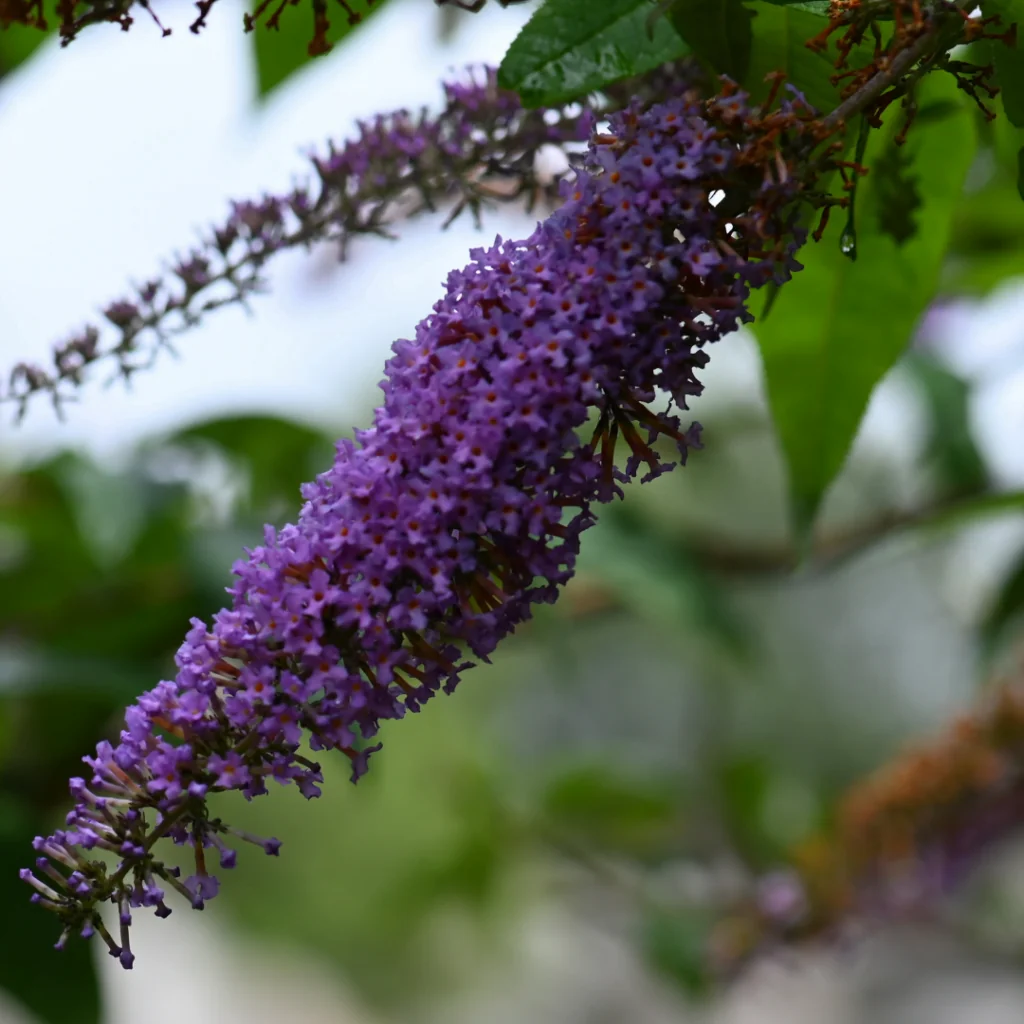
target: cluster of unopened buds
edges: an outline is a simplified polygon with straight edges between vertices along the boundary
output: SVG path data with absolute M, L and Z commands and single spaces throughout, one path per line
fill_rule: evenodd
M 465 269 L 450 273 L 444 296 L 410 339 L 395 342 L 372 427 L 338 444 L 334 465 L 303 489 L 304 505 L 295 524 L 273 530 L 234 567 L 233 601 L 208 624 L 196 620 L 177 656 L 178 676 L 155 687 L 129 708 L 119 743 L 100 743 L 86 777 L 71 780 L 75 806 L 64 829 L 36 840 L 36 870 L 23 872 L 39 903 L 59 915 L 67 938 L 98 933 L 126 968 L 133 964 L 128 925 L 140 906 L 167 915 L 166 892 L 173 889 L 198 908 L 219 889 L 206 857 L 215 850 L 222 869 L 235 864 L 234 839 L 250 840 L 276 855 L 279 843 L 242 834 L 209 813 L 208 795 L 233 789 L 252 799 L 272 783 L 296 784 L 307 798 L 320 794 L 321 768 L 301 751 L 339 751 L 350 760 L 353 780 L 365 773 L 381 722 L 419 710 L 438 690 L 452 691 L 470 664 L 486 659 L 538 602 L 550 602 L 573 572 L 581 534 L 594 521 L 595 505 L 613 499 L 630 478 L 651 479 L 684 460 L 699 434 L 676 414 L 702 389 L 694 374 L 708 359 L 703 347 L 747 320 L 750 289 L 789 279 L 804 234 L 797 214 L 810 171 L 795 174 L 788 155 L 810 151 L 821 125 L 798 93 L 751 110 L 745 95 L 729 84 L 710 102 L 691 95 L 617 113 L 592 136 L 584 169 L 563 186 L 563 205 L 528 238 L 477 249 Z M 163 860 L 157 843 L 164 838 L 192 850 L 196 870 L 183 878 Z M 98 907 L 114 903 L 121 926 L 116 938 L 105 929 Z

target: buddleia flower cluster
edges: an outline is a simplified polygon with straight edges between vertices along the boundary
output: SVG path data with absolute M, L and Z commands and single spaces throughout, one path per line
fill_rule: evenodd
M 36 868 L 22 875 L 36 890 L 33 899 L 61 917 L 64 941 L 98 932 L 125 968 L 133 965 L 128 930 L 137 907 L 168 914 L 167 893 L 173 889 L 198 909 L 219 890 L 211 857 L 230 870 L 240 839 L 276 855 L 280 843 L 246 835 L 210 813 L 207 797 L 228 790 L 257 798 L 272 784 L 295 784 L 307 798 L 320 794 L 321 766 L 302 752 L 338 751 L 349 759 L 353 781 L 366 771 L 382 723 L 419 710 L 436 692 L 454 690 L 466 668 L 483 660 L 540 603 L 551 602 L 573 572 L 583 532 L 594 522 L 596 505 L 613 499 L 631 478 L 650 479 L 683 462 L 700 435 L 678 415 L 701 389 L 695 374 L 708 361 L 704 347 L 747 320 L 750 290 L 789 278 L 804 234 L 796 224 L 803 177 L 793 173 L 788 154 L 804 151 L 816 120 L 798 94 L 769 109 L 750 110 L 746 96 L 730 84 L 711 102 L 691 95 L 618 113 L 590 139 L 585 168 L 563 188 L 564 204 L 526 239 L 475 249 L 467 266 L 449 274 L 444 295 L 410 338 L 396 342 L 381 385 L 385 397 L 369 428 L 338 444 L 333 466 L 301 490 L 305 502 L 295 523 L 273 530 L 236 565 L 230 605 L 207 624 L 196 619 L 177 655 L 178 676 L 155 686 L 128 709 L 119 743 L 102 742 L 70 789 L 76 802 L 64 829 L 36 840 Z M 164 838 L 193 851 L 195 870 L 184 877 L 163 860 L 157 843 Z M 98 912 L 107 900 L 119 910 L 120 933 L 109 935 Z

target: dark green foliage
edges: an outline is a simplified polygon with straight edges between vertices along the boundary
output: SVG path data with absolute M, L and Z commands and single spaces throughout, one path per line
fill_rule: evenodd
M 313 60 L 308 51 L 310 39 L 313 33 L 312 8 L 306 3 L 299 7 L 286 9 L 276 30 L 265 25 L 265 18 L 257 25 L 251 34 L 257 77 L 257 95 L 262 100 Z M 370 18 L 385 6 L 388 0 L 376 0 L 371 7 L 362 0 L 352 0 L 353 7 L 363 18 L 356 26 L 350 24 L 339 7 L 333 13 L 328 40 L 336 45 L 351 36 L 354 31 L 367 23 Z
M 1020 558 L 1005 578 L 985 616 L 981 626 L 981 639 L 986 649 L 990 654 L 996 651 L 1001 643 L 1014 635 L 1015 627 L 1019 627 L 1024 620 L 1024 558 Z
M 779 293 L 771 318 L 754 327 L 761 349 L 774 418 L 789 468 L 792 506 L 796 523 L 805 529 L 812 521 L 827 488 L 843 464 L 873 389 L 907 346 L 916 323 L 934 295 L 950 237 L 951 223 L 976 146 L 972 117 L 964 107 L 960 114 L 940 120 L 907 139 L 907 156 L 927 211 L 916 235 L 901 245 L 879 228 L 884 191 L 879 190 L 879 178 L 870 173 L 859 185 L 857 216 L 858 261 L 849 261 L 838 249 L 843 217 L 833 217 L 822 243 L 805 247 L 800 257 L 807 267 Z M 874 170 L 894 145 L 899 116 L 890 116 L 885 131 L 874 133 L 867 152 L 867 165 Z M 930 81 L 924 101 L 953 99 L 956 94 L 952 82 Z
M 551 782 L 543 796 L 543 814 L 557 834 L 572 836 L 574 841 L 625 852 L 641 858 L 671 847 L 682 833 L 684 824 L 680 811 L 680 797 L 667 786 L 656 786 L 645 780 L 630 781 L 605 769 L 581 767 L 558 777 Z
M 1007 30 L 1013 24 L 1017 25 L 1016 38 L 1013 46 L 997 41 L 991 42 L 991 56 L 995 66 L 995 80 L 1000 89 L 1002 107 L 1009 121 L 1016 127 L 1024 127 L 1024 47 L 1024 0 L 982 0 L 981 7 L 985 17 L 998 16 L 1001 22 L 995 28 L 999 31 Z
M 42 818 L 26 803 L 17 800 L 0 789 L 0 911 L 4 936 L 0 958 L 0 989 L 20 1003 L 43 1024 L 99 1024 L 101 1017 L 100 993 L 93 960 L 93 948 L 82 942 L 74 943 L 62 952 L 52 948 L 57 938 L 53 920 L 28 901 L 29 888 L 18 878 L 18 871 L 26 865 L 34 835 L 48 832 L 52 823 Z
M 754 36 L 749 70 L 744 85 L 755 98 L 763 98 L 771 85 L 765 78 L 769 73 L 778 71 L 786 75 L 786 80 L 801 91 L 811 105 L 822 112 L 832 109 L 838 102 L 838 92 L 829 80 L 835 71 L 828 57 L 807 47 L 805 43 L 822 29 L 821 19 L 800 5 L 782 6 L 774 3 L 758 2 L 750 5 L 755 16 L 753 23 Z
M 970 431 L 969 412 L 970 389 L 969 384 L 933 357 L 921 352 L 911 352 L 904 361 L 924 397 L 930 420 L 926 456 L 943 496 L 967 496 L 983 492 L 989 484 L 985 462 Z
M 332 446 L 319 430 L 270 416 L 237 416 L 204 423 L 183 431 L 175 436 L 175 443 L 189 445 L 208 446 L 228 456 L 245 468 L 248 480 L 247 502 L 250 507 L 264 512 L 281 505 L 280 513 L 291 516 L 300 501 L 299 490 L 301 484 L 312 479 L 331 460 Z
M 901 247 L 918 232 L 918 214 L 923 204 L 916 176 L 913 169 L 913 157 L 905 146 L 891 145 L 883 152 L 872 167 L 872 174 L 877 196 L 877 221 L 879 230 L 890 237 Z
M 22 25 L 13 24 L 6 29 L 0 29 L 0 79 L 16 69 L 33 55 L 36 51 L 53 33 Z
M 717 74 L 727 75 L 737 82 L 745 82 L 749 70 L 753 37 L 752 22 L 754 13 L 739 0 L 675 0 L 670 10 L 670 18 L 673 25 L 695 54 Z
M 713 921 L 711 914 L 691 909 L 674 913 L 659 908 L 650 910 L 642 920 L 640 942 L 646 960 L 657 972 L 677 986 L 689 997 L 707 995 L 712 983 L 707 954 L 708 941 Z
M 452 700 L 401 723 L 372 777 L 353 791 L 337 761 L 324 766 L 330 780 L 322 800 L 308 805 L 289 789 L 240 814 L 252 830 L 284 835 L 287 851 L 281 862 L 246 856 L 223 900 L 237 922 L 340 965 L 362 990 L 387 1001 L 396 995 L 395 963 L 408 985 L 436 980 L 418 957 L 419 932 L 437 910 L 498 907 L 508 877 L 539 858 L 577 860 L 599 877 L 610 861 L 629 882 L 662 865 L 726 860 L 770 869 L 822 822 L 836 793 L 824 775 L 851 775 L 851 764 L 793 767 L 787 749 L 836 719 L 803 709 L 803 694 L 834 707 L 836 695 L 801 691 L 799 715 L 790 689 L 771 690 L 770 652 L 749 611 L 783 602 L 791 543 L 767 527 L 745 547 L 714 514 L 691 535 L 685 522 L 704 461 L 732 472 L 714 424 L 697 466 L 627 497 L 588 535 L 579 567 L 604 602 L 584 635 L 570 599 L 523 628 L 502 658 L 511 693 L 543 675 L 545 660 L 559 658 L 557 683 L 580 683 L 563 720 L 590 726 L 603 712 L 588 677 L 574 680 L 567 638 L 575 627 L 611 662 L 611 619 L 636 636 L 635 675 L 659 671 L 665 687 L 648 699 L 629 672 L 614 681 L 652 728 L 670 714 L 665 696 L 687 685 L 713 696 L 680 722 L 672 741 L 685 771 L 636 772 L 619 751 L 621 723 L 614 715 L 601 753 L 569 754 L 572 738 L 559 735 L 547 760 L 532 748 L 500 777 L 494 736 L 516 703 L 481 705 L 500 678 L 486 668 Z M 261 523 L 295 518 L 299 484 L 329 464 L 331 440 L 314 428 L 269 417 L 247 416 L 204 422 L 146 448 L 124 472 L 106 472 L 80 456 L 63 456 L 0 480 L 0 910 L 8 937 L 0 964 L 0 985 L 47 1024 L 93 1024 L 101 1014 L 90 948 L 78 943 L 58 958 L 52 921 L 30 906 L 15 870 L 28 862 L 31 836 L 54 825 L 66 808 L 66 780 L 98 738 L 117 732 L 124 703 L 173 670 L 172 657 L 192 615 L 207 616 L 222 604 L 231 561 L 258 538 Z M 855 212 L 857 263 L 838 252 L 845 214 L 837 210 L 822 243 L 805 247 L 806 269 L 775 295 L 775 310 L 755 325 L 797 525 L 807 529 L 844 462 L 874 388 L 904 352 L 941 279 L 951 290 L 984 293 L 1024 267 L 1024 149 L 1011 124 L 1024 128 L 1024 68 L 1019 49 L 990 44 L 1003 99 L 972 192 L 962 190 L 977 147 L 975 115 L 950 79 L 929 76 L 920 86 L 920 110 L 904 147 L 894 144 L 905 112 L 895 103 L 882 130 L 871 134 Z M 823 29 L 828 0 L 678 0 L 659 18 L 654 0 L 546 0 L 508 52 L 500 78 L 533 106 L 578 96 L 692 52 L 760 98 L 769 72 L 780 71 L 822 112 L 837 106 L 831 59 L 804 46 Z M 914 352 L 905 360 L 930 415 L 924 468 L 932 472 L 938 502 L 962 497 L 963 505 L 932 517 L 943 525 L 1021 507 L 1021 495 L 995 496 L 968 420 L 969 385 L 934 359 Z M 625 892 L 641 922 L 636 939 L 649 964 L 691 996 L 708 990 L 707 948 L 714 912 L 649 902 L 642 883 Z M 287 11 L 278 34 L 258 26 L 253 38 L 262 97 L 307 63 L 310 24 L 301 8 Z M 170 451 L 227 465 L 242 483 L 226 511 L 211 515 L 195 482 L 170 481 L 151 470 Z M 1024 561 L 1012 567 L 976 636 L 994 650 L 1024 618 Z M 0 73 L 15 67 L 43 36 L 16 30 L 0 34 Z M 1019 17 L 1024 0 L 984 0 L 984 12 Z M 774 747 L 741 734 L 767 720 L 781 738 Z M 751 517 L 760 521 L 778 495 L 755 489 Z M 672 646 L 663 661 L 644 647 L 647 636 L 664 636 Z M 774 466 L 766 440 L 747 475 Z M 826 659 L 803 672 L 809 679 L 844 667 Z M 536 718 L 523 718 L 509 732 L 543 732 Z M 799 657 L 788 653 L 777 674 L 786 678 Z M 334 40 L 350 31 L 339 14 Z
M 527 107 L 550 104 L 585 95 L 620 79 L 642 73 L 686 54 L 688 49 L 665 18 L 650 19 L 654 9 L 649 0 L 548 0 L 537 11 L 507 51 L 499 69 L 499 82 L 503 87 L 517 91 Z
M 122 472 L 108 473 L 81 456 L 65 454 L 22 473 L 0 475 L 0 659 L 4 683 L 0 695 L 0 909 L 7 937 L 0 963 L 0 984 L 47 1024 L 89 1024 L 100 1019 L 99 994 L 93 971 L 93 947 L 79 941 L 60 954 L 51 949 L 59 934 L 54 921 L 27 902 L 30 891 L 16 873 L 30 862 L 32 836 L 48 832 L 67 809 L 67 778 L 81 772 L 80 758 L 102 737 L 117 734 L 124 705 L 173 670 L 172 657 L 193 615 L 209 615 L 222 604 L 231 561 L 256 535 L 270 508 L 293 515 L 298 503 L 298 486 L 329 458 L 330 443 L 317 431 L 268 417 L 242 417 L 206 422 L 148 447 Z M 195 528 L 202 503 L 186 484 L 163 480 L 152 472 L 153 463 L 171 452 L 211 455 L 231 461 L 250 481 L 248 505 L 252 518 L 242 535 L 216 524 Z M 217 549 L 212 566 L 206 552 Z
M 764 0 L 768 3 L 777 6 L 788 7 L 796 11 L 802 11 L 811 13 L 818 17 L 827 17 L 830 5 L 830 0 Z

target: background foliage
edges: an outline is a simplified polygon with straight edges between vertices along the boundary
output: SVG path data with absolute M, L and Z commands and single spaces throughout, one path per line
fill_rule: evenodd
M 955 599 L 964 556 L 992 519 L 1020 521 L 1021 495 L 997 492 L 971 418 L 972 387 L 917 330 L 921 317 L 941 299 L 986 296 L 1024 270 L 1024 207 L 1020 197 L 1024 72 L 1021 50 L 984 41 L 974 51 L 995 61 L 1005 116 L 989 123 L 952 81 L 931 76 L 917 90 L 918 122 L 903 147 L 894 142 L 903 118 L 898 104 L 868 141 L 852 219 L 837 213 L 821 241 L 804 252 L 805 269 L 762 310 L 744 358 L 763 367 L 763 382 L 715 401 L 714 363 L 702 416 L 708 442 L 685 472 L 629 494 L 587 537 L 582 570 L 559 605 L 539 617 L 457 695 L 400 726 L 370 776 L 354 790 L 330 764 L 323 800 L 308 806 L 289 791 L 233 812 L 245 826 L 286 840 L 281 861 L 245 857 L 224 897 L 231 929 L 323 957 L 357 985 L 368 1001 L 396 1013 L 431 994 L 465 985 L 490 957 L 500 958 L 509 927 L 532 907 L 554 899 L 625 937 L 652 971 L 687 1001 L 712 990 L 704 954 L 716 915 L 736 886 L 787 861 L 793 848 L 828 826 L 843 789 L 914 736 L 969 703 L 980 680 L 1011 653 L 1024 608 L 1024 555 L 996 569 L 973 602 Z M 335 435 L 293 421 L 255 415 L 210 419 L 150 440 L 116 471 L 72 451 L 0 475 L 0 905 L 9 941 L 0 960 L 0 985 L 44 1021 L 90 1024 L 103 1013 L 91 951 L 79 944 L 56 960 L 50 921 L 30 907 L 15 874 L 34 835 L 53 826 L 66 810 L 66 781 L 98 736 L 117 730 L 122 706 L 169 671 L 188 618 L 218 609 L 233 560 L 266 521 L 281 524 L 294 514 L 298 485 L 327 464 Z M 836 105 L 830 60 L 802 45 L 824 25 L 825 2 L 678 0 L 659 9 L 646 0 L 546 0 L 508 50 L 500 80 L 536 106 L 575 97 L 687 55 L 759 94 L 766 71 L 779 68 L 822 110 Z M 306 24 L 294 16 L 252 35 L 263 99 L 305 65 Z M 853 442 L 882 379 L 896 384 L 923 430 L 899 446 Z M 991 890 L 969 892 L 957 921 L 991 953 Z M 29 58 L 40 37 L 16 26 L 0 33 L 0 72 Z M 998 951 L 1020 948 L 1022 920 L 1011 920 L 998 931 Z M 1011 18 L 1024 14 L 1020 0 L 990 0 L 982 8 Z M 454 918 L 463 957 L 438 953 Z M 608 924 L 606 903 L 626 908 Z M 679 885 L 684 868 L 699 882 Z

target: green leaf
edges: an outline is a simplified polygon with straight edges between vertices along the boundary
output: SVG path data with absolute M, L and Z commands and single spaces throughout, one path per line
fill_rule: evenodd
M 920 316 L 935 291 L 950 236 L 952 219 L 976 145 L 974 121 L 963 106 L 960 113 L 911 132 L 907 145 L 925 204 L 918 234 L 901 246 L 877 229 L 880 205 L 877 179 L 870 173 L 862 182 L 857 206 L 859 259 L 853 263 L 840 252 L 838 244 L 844 218 L 834 216 L 821 244 L 809 243 L 800 257 L 806 265 L 777 297 L 771 318 L 755 327 L 764 364 L 770 403 L 788 469 L 792 512 L 801 531 L 809 527 L 828 486 L 842 466 L 873 390 L 903 351 Z M 869 168 L 885 155 L 902 120 L 898 114 L 872 137 L 866 156 Z M 955 83 L 931 78 L 924 83 L 922 99 L 956 99 Z
M 1004 117 L 992 127 L 1000 129 L 991 149 L 983 155 L 990 161 L 995 158 L 991 179 L 984 187 L 965 196 L 959 205 L 955 219 L 950 260 L 943 274 L 943 293 L 985 295 L 1004 281 L 1024 274 L 1024 209 L 1018 189 L 1018 153 L 1024 132 L 1009 125 Z
M 0 901 L 5 939 L 0 964 L 0 988 L 17 1000 L 43 1024 L 99 1024 L 101 1017 L 100 993 L 91 949 L 88 942 L 71 938 L 66 949 L 59 952 L 53 949 L 62 928 L 54 915 L 30 903 L 31 890 L 18 876 L 19 869 L 30 865 L 34 856 L 31 845 L 33 835 L 49 831 L 44 823 L 24 814 L 0 813 Z
M 610 508 L 594 529 L 581 556 L 580 565 L 609 587 L 622 604 L 643 618 L 672 631 L 692 622 L 702 635 L 738 657 L 750 656 L 749 640 L 743 620 L 732 607 L 715 579 L 704 571 L 691 552 L 674 538 L 668 539 L 636 515 L 635 511 L 624 505 Z
M 943 492 L 946 496 L 977 494 L 988 487 L 988 471 L 970 430 L 969 411 L 970 388 L 968 383 L 932 356 L 918 352 L 910 352 L 904 362 L 922 393 L 931 420 L 925 457 L 937 474 Z
M 918 185 L 918 179 L 913 169 L 913 156 L 906 146 L 888 146 L 875 163 L 871 170 L 878 199 L 877 210 L 877 223 L 880 231 L 890 236 L 899 247 L 909 241 L 918 231 L 918 212 L 923 204 Z
M 780 861 L 793 846 L 808 838 L 822 823 L 824 804 L 816 787 L 817 783 L 802 773 L 793 773 L 760 752 L 727 757 L 718 768 L 718 787 L 724 820 L 731 842 L 747 862 L 765 868 Z
M 0 78 L 2 78 L 26 61 L 53 33 L 53 29 L 46 31 L 23 25 L 13 24 L 5 29 L 0 29 Z
M 982 621 L 981 628 L 981 638 L 986 651 L 991 655 L 1004 637 L 1016 635 L 1016 628 L 1024 618 L 1024 558 L 1022 558 L 1005 578 L 995 600 Z
M 750 64 L 753 36 L 752 21 L 755 14 L 739 0 L 676 0 L 669 12 L 669 18 L 678 33 L 696 55 L 709 65 L 716 73 L 728 75 L 739 83 L 746 79 Z
M 499 85 L 518 93 L 526 106 L 546 105 L 580 97 L 622 78 L 642 73 L 687 54 L 688 48 L 665 19 L 659 18 L 649 26 L 649 17 L 653 9 L 650 0 L 549 0 L 534 15 L 509 47 L 499 69 Z
M 266 15 L 255 27 L 251 35 L 256 68 L 258 97 L 262 100 L 313 59 L 307 50 L 313 33 L 313 9 L 311 4 L 306 3 L 299 6 L 285 8 L 276 30 L 265 25 Z M 360 22 L 351 25 L 340 8 L 332 19 L 328 39 L 335 46 L 363 25 L 386 4 L 387 0 L 375 0 L 371 7 L 365 0 L 350 0 L 354 10 L 362 16 Z
M 1007 30 L 1011 24 L 1017 24 L 1017 32 L 1013 47 L 997 40 L 992 42 L 991 51 L 995 69 L 995 83 L 1000 88 L 1003 108 L 1010 122 L 1017 127 L 1024 127 L 1024 28 L 1024 0 L 983 0 L 981 7 L 985 17 L 998 16 L 1001 20 L 998 30 Z
M 819 17 L 828 17 L 830 5 L 830 0 L 765 0 L 766 3 L 778 6 L 788 7 L 793 10 L 800 11 L 805 11 Z
M 681 810 L 679 797 L 673 786 L 630 780 L 601 768 L 579 767 L 552 781 L 542 798 L 542 813 L 553 828 L 573 841 L 585 841 L 588 847 L 599 846 L 629 851 L 636 857 L 664 848 L 679 831 Z
M 669 910 L 651 907 L 642 921 L 639 945 L 649 965 L 688 996 L 695 997 L 707 994 L 713 982 L 708 961 L 708 946 L 715 922 L 712 913 L 700 908 L 674 913 Z
M 204 422 L 185 429 L 168 440 L 169 445 L 203 443 L 210 444 L 233 459 L 240 461 L 249 478 L 249 503 L 262 515 L 287 514 L 298 503 L 300 485 L 314 478 L 323 466 L 331 463 L 332 445 L 319 430 L 279 418 L 267 416 L 234 416 Z
M 838 93 L 829 80 L 835 69 L 826 55 L 807 49 L 806 42 L 821 31 L 820 19 L 804 9 L 804 5 L 794 4 L 782 6 L 774 0 L 752 4 L 755 15 L 753 43 L 749 71 L 743 83 L 755 101 L 763 99 L 771 85 L 765 80 L 768 72 L 779 71 L 785 74 L 787 81 L 799 89 L 818 111 L 832 110 L 839 102 Z

